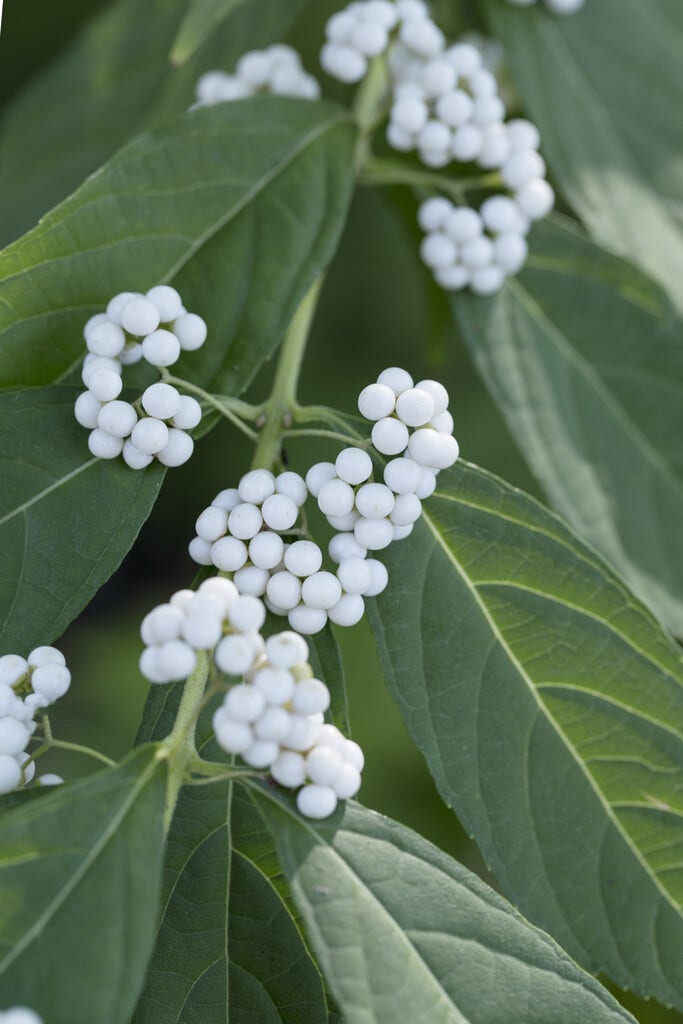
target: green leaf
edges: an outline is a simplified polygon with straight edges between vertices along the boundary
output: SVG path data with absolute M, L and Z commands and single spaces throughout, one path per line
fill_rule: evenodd
M 537 228 L 527 268 L 488 303 L 467 295 L 452 299 L 452 308 L 484 381 L 507 419 L 509 427 L 555 507 L 622 572 L 635 591 L 676 634 L 683 635 L 683 454 L 679 443 L 683 432 L 683 327 L 663 293 L 640 272 L 591 243 L 562 221 Z
M 176 65 L 183 65 L 211 35 L 229 15 L 246 3 L 253 3 L 255 0 L 190 0 L 189 6 L 180 26 L 171 51 L 171 62 Z
M 261 1024 L 328 1024 L 327 1007 L 321 975 L 306 947 L 273 851 L 273 842 L 248 798 L 231 782 L 182 789 L 169 836 L 165 870 L 162 918 L 145 985 L 134 1018 L 134 1024 L 186 1024 L 217 1019 L 231 1024 L 253 1019 Z M 139 738 L 161 737 L 170 730 L 183 685 L 152 688 Z M 211 713 L 205 713 L 199 731 L 199 749 L 213 759 L 226 757 L 211 740 Z
M 683 662 L 680 651 L 602 560 L 559 520 L 528 496 L 474 467 L 462 465 L 440 476 L 438 492 L 430 501 L 409 542 L 391 546 L 386 558 L 391 584 L 369 611 L 387 679 L 411 735 L 424 754 L 444 801 L 454 808 L 507 893 L 524 914 L 551 933 L 570 954 L 592 970 L 603 970 L 621 985 L 683 1008 L 683 690 Z
M 83 353 L 82 328 L 85 319 L 121 289 L 142 290 L 159 281 L 174 281 L 180 287 L 187 307 L 203 314 L 211 335 L 202 351 L 177 365 L 203 381 L 215 378 L 224 394 L 244 388 L 265 358 L 272 353 L 301 297 L 332 256 L 344 223 L 352 185 L 352 127 L 348 115 L 333 105 L 268 97 L 195 111 L 134 141 L 27 235 L 0 255 L 0 387 L 56 381 L 77 365 Z
M 0 436 L 4 439 L 0 459 L 0 547 L 4 555 L 0 584 L 0 651 L 25 653 L 36 645 L 54 640 L 89 602 L 104 581 L 114 572 L 129 549 L 157 496 L 164 472 L 160 466 L 136 474 L 121 463 L 93 459 L 87 447 L 87 433 L 74 419 L 73 406 L 77 391 L 66 386 L 8 391 L 0 395 Z
M 607 1024 L 634 1020 L 593 978 L 582 972 L 550 938 L 527 923 L 514 909 L 470 872 L 405 827 L 350 803 L 324 823 L 303 820 L 279 794 L 250 787 L 255 801 L 273 831 L 284 870 L 303 915 L 313 945 L 346 1024 L 386 1024 L 390 1021 L 409 1021 L 413 1024 L 506 1024 L 512 1021 L 536 1024 Z
M 574 18 L 552 18 L 541 6 L 522 13 L 500 0 L 481 0 L 493 32 L 503 40 L 517 86 L 528 112 L 541 128 L 542 151 L 561 190 L 596 240 L 633 260 L 668 288 L 674 301 L 681 306 L 683 267 L 682 179 L 679 172 L 680 110 L 683 103 L 683 84 L 677 63 L 683 40 L 681 6 L 654 0 L 646 5 L 636 0 L 605 0 L 587 4 Z
M 100 1024 L 128 1024 L 154 940 L 162 867 L 165 768 L 154 747 L 141 749 L 116 768 L 109 769 L 3 814 L 0 829 L 0 1005 L 29 1004 L 53 1024 L 96 1021 Z
M 12 101 L 4 115 L 0 137 L 0 236 L 5 244 L 35 225 L 41 215 L 80 185 L 83 180 L 137 133 L 187 109 L 194 101 L 196 80 L 203 72 L 214 67 L 230 70 L 243 51 L 282 40 L 297 12 L 298 0 L 262 0 L 239 7 L 220 25 L 214 26 L 202 49 L 180 69 L 170 66 L 168 53 L 187 7 L 185 0 L 118 0 L 88 22 L 71 45 Z

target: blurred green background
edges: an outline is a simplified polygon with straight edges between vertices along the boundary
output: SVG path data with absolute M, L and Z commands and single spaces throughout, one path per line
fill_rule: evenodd
M 411 211 L 407 196 L 361 191 L 356 198 L 341 249 L 329 276 L 315 323 L 301 387 L 301 399 L 353 412 L 358 391 L 386 365 L 403 365 L 418 377 L 435 376 L 447 383 L 463 456 L 530 492 L 539 493 L 500 417 L 470 365 L 465 350 L 448 319 L 445 305 L 418 263 L 408 224 Z M 60 738 L 78 740 L 87 735 L 90 743 L 116 758 L 131 749 L 147 689 L 136 668 L 140 649 L 137 628 L 144 613 L 192 578 L 194 571 L 186 550 L 197 514 L 222 487 L 232 486 L 248 466 L 251 453 L 240 435 L 228 426 L 220 426 L 202 442 L 192 462 L 168 475 L 160 502 L 121 568 L 61 641 L 75 680 L 70 696 L 52 716 Z M 361 795 L 364 803 L 410 825 L 494 884 L 476 848 L 440 800 L 422 758 L 412 744 L 385 688 L 368 626 L 361 624 L 353 629 L 336 631 L 343 650 L 354 736 L 366 749 L 367 763 Z M 54 57 L 89 17 L 106 4 L 103 0 L 64 0 L 57 7 L 49 0 L 6 0 L 0 43 L 0 113 L 28 79 Z M 311 69 L 324 9 L 335 5 L 323 3 L 297 27 L 295 41 L 307 55 Z M 683 1023 L 683 1015 L 619 994 L 642 1024 Z M 331 451 L 320 444 L 299 441 L 288 452 L 292 468 L 302 470 Z M 69 776 L 92 770 L 92 765 L 68 754 L 46 757 L 45 768 Z M 251 389 L 257 398 L 267 394 L 271 367 L 266 370 Z

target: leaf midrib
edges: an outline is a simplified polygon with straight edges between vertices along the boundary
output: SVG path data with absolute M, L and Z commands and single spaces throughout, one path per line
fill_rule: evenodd
M 428 514 L 423 511 L 423 520 L 432 533 L 438 546 L 442 549 L 471 594 L 500 648 L 527 687 L 541 714 L 558 736 L 593 791 L 608 818 L 626 846 L 640 864 L 662 898 L 680 918 L 681 909 L 625 831 L 599 787 L 586 767 L 578 752 L 555 719 L 551 715 L 539 695 L 533 681 L 509 646 L 494 617 L 478 593 L 477 586 L 459 563 L 454 553 L 445 542 L 440 532 Z M 605 920 L 609 923 L 609 919 L 606 914 Z

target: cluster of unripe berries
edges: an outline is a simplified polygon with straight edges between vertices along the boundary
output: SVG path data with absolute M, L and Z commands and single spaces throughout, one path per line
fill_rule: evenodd
M 0 1024 L 43 1024 L 42 1018 L 34 1011 L 25 1007 L 15 1007 L 0 1012 Z
M 385 51 L 389 45 L 392 33 L 401 20 L 404 10 L 409 8 L 412 0 L 362 0 L 357 0 L 333 15 L 328 21 L 325 28 L 326 41 L 321 51 L 320 58 L 321 65 L 328 74 L 342 82 L 351 83 L 359 82 L 367 73 L 369 61 Z
M 133 404 L 120 398 L 123 387 L 123 368 L 143 360 L 156 368 L 166 368 L 175 363 L 183 351 L 195 351 L 203 345 L 207 335 L 206 324 L 202 318 L 185 310 L 178 292 L 170 286 L 161 285 L 153 288 L 146 294 L 126 292 L 117 295 L 108 304 L 106 312 L 95 315 L 85 324 L 84 335 L 88 352 L 83 362 L 82 378 L 87 390 L 80 395 L 75 404 L 75 417 L 80 424 L 90 430 L 88 441 L 90 451 L 96 458 L 113 459 L 122 454 L 127 465 L 135 470 L 144 469 L 156 458 L 167 467 L 180 466 L 192 456 L 194 443 L 188 431 L 196 427 L 201 419 L 201 407 L 193 397 L 182 395 L 169 384 L 157 382 L 146 389 L 139 403 Z
M 320 95 L 320 88 L 316 79 L 305 71 L 298 53 L 286 44 L 275 44 L 262 51 L 251 51 L 244 54 L 238 61 L 233 75 L 217 70 L 208 72 L 201 76 L 196 85 L 196 107 L 237 100 L 257 95 L 268 94 L 307 99 L 317 99 Z
M 485 200 L 479 211 L 468 207 L 458 207 L 445 197 L 434 197 L 422 202 L 418 215 L 419 225 L 425 233 L 420 250 L 422 260 L 432 271 L 436 282 L 445 289 L 454 291 L 468 287 L 477 295 L 488 295 L 498 291 L 506 277 L 519 273 L 525 263 L 528 252 L 526 237 L 530 224 L 520 211 L 519 205 L 507 196 L 495 195 Z
M 196 669 L 200 651 L 210 655 L 217 669 L 225 675 L 243 680 L 229 688 L 223 702 L 214 715 L 213 724 L 217 742 L 225 752 L 239 756 L 252 768 L 267 770 L 281 785 L 300 790 L 297 799 L 300 811 L 308 817 L 324 818 L 334 811 L 338 799 L 353 797 L 360 787 L 363 758 L 360 748 L 323 720 L 331 699 L 326 685 L 314 678 L 308 660 L 308 646 L 299 634 L 286 632 L 264 639 L 260 632 L 266 620 L 266 607 L 259 598 L 240 594 L 233 581 L 215 576 L 203 582 L 197 591 L 183 590 L 173 595 L 168 604 L 158 606 L 144 618 L 140 631 L 145 647 L 140 660 L 141 672 L 152 683 L 166 683 L 186 678 Z
M 338 800 L 352 798 L 360 788 L 364 756 L 359 746 L 347 738 L 334 726 L 323 721 L 330 702 L 329 691 L 323 682 L 315 678 L 308 662 L 308 646 L 297 633 L 284 632 L 265 640 L 265 649 L 245 674 L 244 681 L 229 689 L 223 702 L 212 717 L 217 743 L 228 753 L 239 756 L 252 768 L 268 770 L 274 780 L 287 788 L 298 789 L 297 804 L 304 817 L 325 818 L 335 810 Z
M 584 6 L 585 0 L 544 0 L 545 5 L 550 12 L 562 15 L 575 13 Z M 507 2 L 515 6 L 523 7 L 534 6 L 539 0 L 507 0 Z
M 240 594 L 264 598 L 267 607 L 275 614 L 288 617 L 289 623 L 298 633 L 311 634 L 322 630 L 329 619 L 338 625 L 351 626 L 360 621 L 364 612 L 363 596 L 374 596 L 384 589 L 388 578 L 384 565 L 366 557 L 368 551 L 351 537 L 333 537 L 329 545 L 330 558 L 339 565 L 336 574 L 323 570 L 323 552 L 313 540 L 297 539 L 300 510 L 307 498 L 316 470 L 315 466 L 305 480 L 293 471 L 275 475 L 266 470 L 255 470 L 245 474 L 237 487 L 220 492 L 209 507 L 202 512 L 196 522 L 197 535 L 189 545 L 190 556 L 200 565 L 211 565 L 230 575 Z M 372 468 L 369 456 L 357 449 L 346 450 L 364 457 Z
M 32 650 L 27 659 L 11 653 L 0 658 L 0 794 L 5 794 L 31 782 L 35 774 L 35 764 L 28 752 L 29 742 L 37 726 L 34 716 L 65 695 L 70 686 L 71 676 L 61 652 L 52 647 L 42 646 Z M 44 775 L 37 781 L 43 785 L 61 784 L 62 779 L 54 775 Z

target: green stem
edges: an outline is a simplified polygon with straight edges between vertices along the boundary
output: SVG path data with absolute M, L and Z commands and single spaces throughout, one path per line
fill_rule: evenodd
M 33 759 L 50 749 L 60 749 L 69 751 L 83 755 L 96 760 L 110 767 L 116 767 L 115 761 L 102 753 L 86 746 L 66 741 L 45 737 L 45 742 L 42 747 L 33 754 Z
M 228 396 L 216 396 L 189 382 L 171 375 L 166 370 L 162 369 L 162 377 L 165 382 L 184 389 L 200 398 L 208 405 L 216 410 L 231 422 L 251 440 L 256 441 L 258 435 L 244 423 L 243 419 L 255 420 L 262 414 L 262 408 L 254 406 Z
M 165 830 L 168 831 L 181 787 L 185 783 L 188 767 L 198 758 L 195 743 L 195 732 L 198 715 L 203 702 L 209 671 L 208 655 L 200 652 L 195 670 L 188 678 L 178 710 L 173 730 L 164 742 L 165 753 L 169 761 L 169 768 L 164 819 Z
M 369 158 L 360 171 L 359 180 L 360 185 L 406 185 L 418 188 L 436 189 L 451 195 L 460 201 L 464 200 L 467 193 L 474 190 L 500 185 L 500 176 L 498 172 L 469 178 L 451 178 L 441 174 L 417 169 L 394 161 L 375 158 Z
M 282 347 L 271 394 L 264 411 L 265 423 L 259 436 L 252 464 L 254 468 L 271 468 L 280 462 L 280 449 L 283 432 L 288 427 L 287 419 L 292 416 L 297 403 L 296 398 L 297 386 L 310 329 L 322 284 L 322 278 L 318 278 L 302 301 L 291 322 Z
M 371 447 L 372 443 L 370 439 L 361 440 L 345 433 L 338 432 L 324 429 L 312 428 L 298 428 L 284 431 L 282 436 L 296 438 L 305 437 L 329 439 L 338 441 L 346 445 L 362 448 L 365 447 Z
M 375 130 L 388 111 L 387 103 L 388 87 L 388 71 L 385 57 L 382 55 L 372 60 L 367 73 L 356 94 L 353 110 L 353 115 L 359 129 L 354 159 L 355 173 L 360 174 L 367 164 L 371 154 L 371 138 Z

